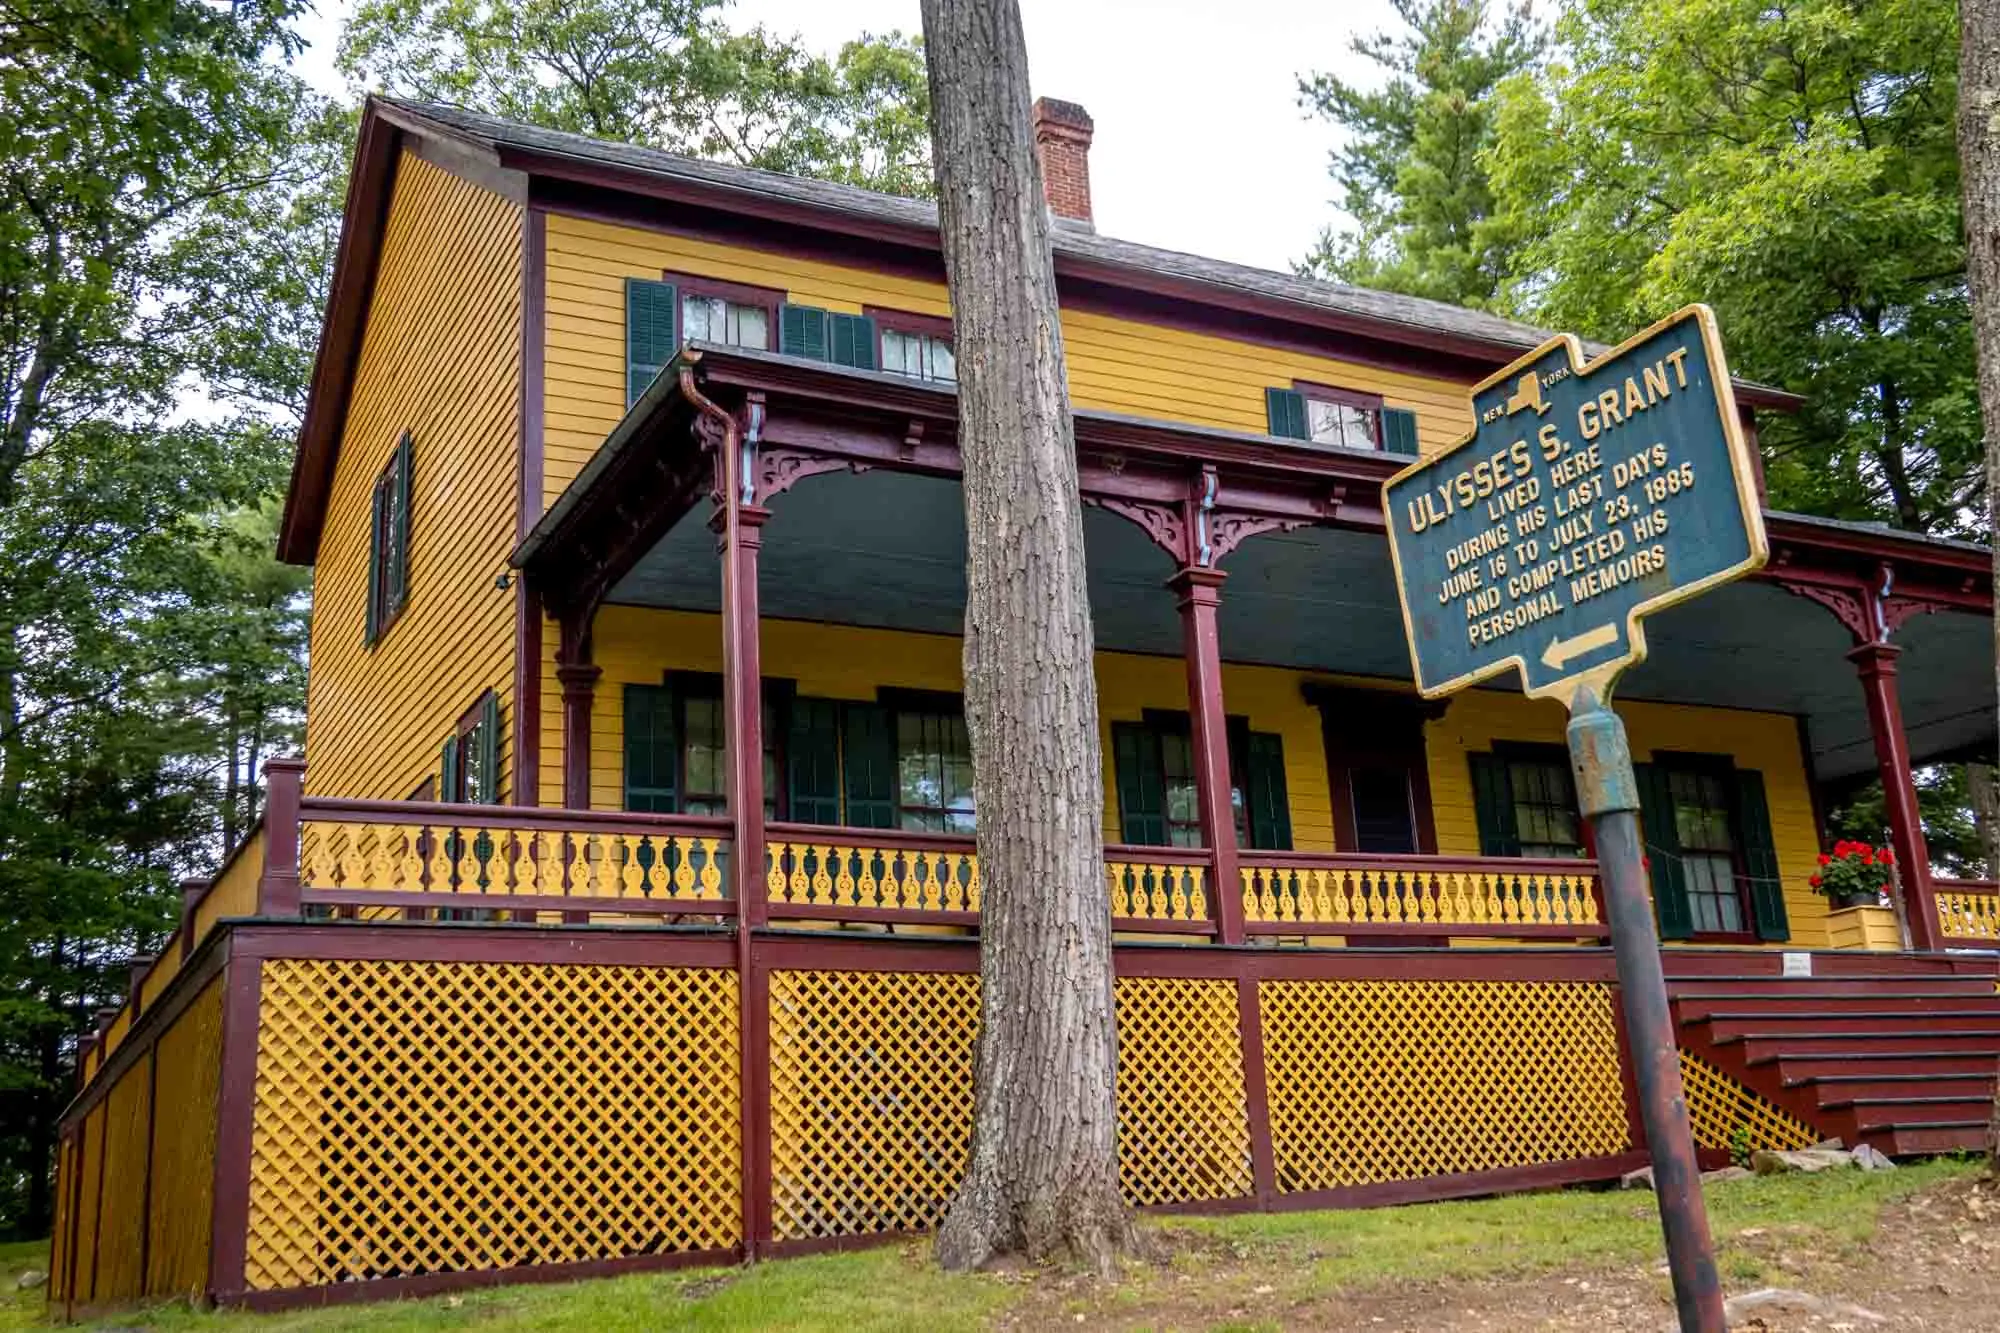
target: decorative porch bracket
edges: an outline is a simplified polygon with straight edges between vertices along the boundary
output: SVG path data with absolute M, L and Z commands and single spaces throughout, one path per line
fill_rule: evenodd
M 1846 628 L 1855 645 L 1848 653 L 1861 682 L 1882 786 L 1911 946 L 1931 952 L 1943 947 L 1926 841 L 1923 833 L 1907 737 L 1900 707 L 1896 664 L 1902 648 L 1890 641 L 1896 630 L 1916 615 L 1951 609 L 1987 610 L 1976 587 L 1898 586 L 1897 571 L 1889 561 L 1880 562 L 1871 578 L 1791 565 L 1788 552 L 1780 550 L 1765 576 L 1787 591 L 1822 605 Z

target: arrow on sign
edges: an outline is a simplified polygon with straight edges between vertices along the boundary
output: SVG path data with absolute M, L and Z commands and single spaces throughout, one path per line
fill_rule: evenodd
M 1591 651 L 1614 643 L 1617 638 L 1616 624 L 1605 624 L 1568 639 L 1555 638 L 1541 656 L 1542 664 L 1551 669 L 1559 669 L 1567 663 Z

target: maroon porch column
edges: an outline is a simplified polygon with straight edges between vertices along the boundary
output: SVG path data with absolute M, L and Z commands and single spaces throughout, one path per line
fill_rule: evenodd
M 728 761 L 728 804 L 733 824 L 733 853 L 739 910 L 747 927 L 760 924 L 766 919 L 765 797 L 763 768 L 762 701 L 758 567 L 762 528 L 770 512 L 759 506 L 731 501 L 712 518 L 723 563 L 724 703 Z
M 1219 589 L 1226 575 L 1216 568 L 1188 566 L 1175 575 L 1168 585 L 1178 594 L 1183 626 L 1193 752 L 1201 830 L 1213 859 L 1213 902 L 1220 940 L 1240 944 L 1244 938 L 1241 889 L 1217 623 Z
M 1890 827 L 1891 844 L 1898 861 L 1898 876 L 1912 947 L 1931 952 L 1942 947 L 1937 911 L 1899 699 L 1896 660 L 1902 648 L 1889 643 L 1871 642 L 1852 649 L 1847 655 L 1855 664 L 1862 683 Z
M 568 809 L 587 810 L 591 807 L 591 734 L 595 687 L 602 674 L 602 668 L 586 660 L 560 662 L 555 669 L 561 691 L 563 738 L 563 806 Z

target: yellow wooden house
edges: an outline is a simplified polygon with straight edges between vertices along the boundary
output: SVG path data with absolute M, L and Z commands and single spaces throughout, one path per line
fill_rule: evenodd
M 271 764 L 266 820 L 214 879 L 190 886 L 180 930 L 90 1041 L 62 1142 L 52 1298 L 70 1309 L 164 1293 L 273 1306 L 839 1245 L 930 1226 L 963 1166 L 977 1001 L 978 805 L 959 697 L 964 554 L 949 304 L 932 206 L 396 100 L 366 105 L 328 315 L 279 547 L 316 571 L 305 758 Z M 1593 864 L 1562 751 L 1562 709 L 1496 687 L 1431 705 L 1413 691 L 1380 511 L 1382 479 L 1470 429 L 1467 389 L 1545 337 L 1495 316 L 1116 242 L 1091 226 L 1081 108 L 1039 102 L 1036 141 L 1062 181 L 1054 242 L 1097 635 L 1108 903 L 1117 937 L 1121 1164 L 1135 1205 L 1214 1209 L 1368 1204 L 1608 1177 L 1642 1159 Z M 1996 888 L 1930 874 L 1910 768 L 1994 749 L 1992 582 L 1984 548 L 1775 512 L 1767 570 L 1654 622 L 1652 657 L 1622 685 L 1698 1140 L 1709 1151 L 1841 1134 L 1909 1154 L 1965 1144 L 1999 1044 Z M 1880 777 L 1900 876 L 1885 901 L 1834 906 L 1812 888 L 1826 793 Z M 1746 425 L 1799 406 L 1786 392 L 1739 384 Z

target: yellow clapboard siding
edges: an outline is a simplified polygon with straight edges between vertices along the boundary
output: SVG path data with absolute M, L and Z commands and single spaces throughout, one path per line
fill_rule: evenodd
M 398 171 L 315 570 L 307 733 L 308 788 L 318 794 L 402 798 L 437 771 L 441 742 L 486 689 L 499 694 L 502 712 L 502 792 L 511 790 L 511 748 L 504 743 L 513 704 L 513 592 L 494 587 L 513 541 L 518 490 L 521 212 L 506 200 L 405 154 Z M 405 429 L 413 435 L 409 601 L 372 651 L 363 644 L 372 487 Z
M 1790 715 L 1739 710 L 1624 701 L 1619 704 L 1636 762 L 1648 762 L 1656 750 L 1728 755 L 1738 767 L 1758 770 L 1763 775 L 1794 947 L 1828 947 L 1828 902 L 1808 884 L 1820 849 L 1797 725 Z M 1490 750 L 1495 739 L 1563 745 L 1566 714 L 1558 702 L 1532 700 L 1501 690 L 1469 690 L 1454 699 L 1444 717 L 1426 726 L 1435 824 L 1442 855 L 1478 855 L 1480 848 L 1467 753 Z
M 940 283 L 554 213 L 547 227 L 547 329 L 544 345 L 545 403 L 544 504 L 558 496 L 624 411 L 624 279 L 658 277 L 664 272 L 688 273 L 776 289 L 794 301 L 850 312 L 872 304 L 935 316 L 950 313 L 945 287 Z M 1080 407 L 1259 433 L 1266 429 L 1264 389 L 1301 379 L 1382 394 L 1385 403 L 1417 412 L 1420 447 L 1431 452 L 1457 439 L 1471 422 L 1463 384 L 1370 367 L 1325 356 L 1126 319 L 1092 310 L 1065 309 L 1063 321 L 1072 399 Z

